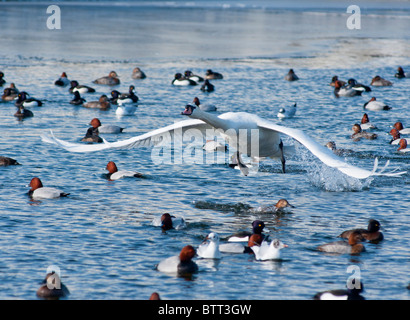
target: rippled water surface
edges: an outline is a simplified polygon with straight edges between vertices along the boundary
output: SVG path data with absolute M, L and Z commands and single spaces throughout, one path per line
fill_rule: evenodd
M 409 269 L 409 172 L 400 177 L 376 177 L 366 180 L 353 179 L 323 165 L 302 146 L 286 136 L 283 142 L 296 146 L 297 153 L 287 159 L 287 173 L 282 175 L 280 162 L 272 160 L 263 161 L 257 173 L 246 177 L 224 164 L 154 164 L 150 148 L 105 151 L 93 153 L 70 153 L 56 146 L 42 142 L 40 136 L 52 129 L 57 138 L 77 143 L 84 135 L 92 118 L 98 117 L 102 123 L 125 126 L 124 133 L 101 135 L 110 142 L 125 139 L 186 119 L 179 114 L 195 96 L 218 107 L 217 113 L 246 111 L 283 125 L 301 129 L 323 144 L 333 139 L 339 147 L 355 150 L 345 161 L 370 170 L 377 156 L 382 166 L 390 159 L 390 169 L 410 170 L 410 154 L 400 154 L 389 143 L 391 126 L 399 120 L 409 127 L 409 80 L 393 77 L 399 64 L 409 73 L 409 40 L 410 14 L 408 2 L 396 3 L 388 10 L 380 3 L 378 7 L 369 1 L 363 3 L 361 31 L 346 29 L 346 7 L 306 6 L 283 7 L 267 1 L 213 2 L 130 2 L 113 5 L 104 3 L 61 3 L 62 30 L 46 29 L 46 4 L 1 3 L 0 64 L 5 80 L 44 102 L 43 107 L 33 108 L 34 117 L 19 121 L 13 116 L 17 108 L 10 102 L 0 103 L 0 155 L 16 158 L 22 166 L 0 167 L 0 276 L 1 282 L 0 299 L 36 299 L 35 293 L 49 265 L 58 266 L 73 299 L 147 299 L 154 290 L 165 299 L 310 299 L 318 291 L 343 288 L 349 275 L 345 270 L 352 265 L 359 266 L 367 299 L 408 299 Z M 263 219 L 272 238 L 279 238 L 288 245 L 281 261 L 256 262 L 252 255 L 224 254 L 220 261 L 196 260 L 200 272 L 189 280 L 158 272 L 154 266 L 162 259 L 176 254 L 187 244 L 198 246 L 211 230 L 223 238 L 239 230 L 249 230 L 254 219 Z M 111 87 L 94 85 L 91 81 L 112 71 L 119 73 L 121 85 L 115 88 L 124 93 L 130 84 L 134 85 L 141 102 L 134 116 L 118 118 L 114 108 L 104 111 L 69 105 L 71 97 L 67 89 L 52 85 L 64 70 L 71 79 L 96 88 L 96 93 L 83 95 L 89 101 L 95 100 L 102 94 L 110 94 Z M 337 235 L 347 229 L 366 226 L 370 218 L 380 220 L 385 240 L 377 244 L 365 243 L 367 251 L 357 256 L 324 254 L 316 250 L 318 245 L 337 240 Z M 373 91 L 354 98 L 335 98 L 329 83 L 333 75 L 367 84 L 377 74 L 395 83 L 392 87 L 372 87 Z M 363 106 L 373 95 L 393 108 L 388 111 L 368 111 L 370 119 L 378 127 L 376 140 L 351 141 L 351 127 L 363 116 Z M 213 81 L 215 92 L 204 94 L 198 87 L 180 88 L 170 86 L 173 75 L 188 69 L 203 76 L 208 68 L 223 73 L 225 79 Z M 45 186 L 59 187 L 70 194 L 67 198 L 39 201 L 29 200 L 27 186 L 34 175 L 40 177 Z M 187 228 L 163 233 L 150 222 L 164 212 L 185 217 Z M 103 178 L 106 163 L 114 160 L 120 168 L 143 172 L 147 178 L 110 181 Z M 286 214 L 261 213 L 254 208 L 275 204 L 281 198 L 285 198 L 296 207 Z M 297 102 L 296 117 L 282 121 L 276 117 L 278 110 Z M 138 65 L 148 76 L 143 80 L 131 80 L 132 69 Z M 282 80 L 289 68 L 293 68 L 301 80 L 291 83 Z

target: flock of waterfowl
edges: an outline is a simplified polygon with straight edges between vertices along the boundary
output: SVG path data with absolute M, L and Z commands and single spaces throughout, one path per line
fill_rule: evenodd
M 242 174 L 247 175 L 247 166 L 241 161 L 241 155 L 254 156 L 249 148 L 250 143 L 243 143 L 237 136 L 238 129 L 259 129 L 259 148 L 257 156 L 262 159 L 268 157 L 281 159 L 283 172 L 286 172 L 284 146 L 279 133 L 291 136 L 306 147 L 319 159 L 326 164 L 339 170 L 348 175 L 361 179 L 374 175 L 398 176 L 404 172 L 369 171 L 347 164 L 340 156 L 350 151 L 336 148 L 335 142 L 330 142 L 325 146 L 320 145 L 302 131 L 277 125 L 252 114 L 241 112 L 217 115 L 210 113 L 217 110 L 214 106 L 203 104 L 196 98 L 180 113 L 192 118 L 124 141 L 108 143 L 99 136 L 100 132 L 121 132 L 123 128 L 112 126 L 103 126 L 98 118 L 91 119 L 89 128 L 81 141 L 87 143 L 70 143 L 48 135 L 43 136 L 43 141 L 55 144 L 73 152 L 89 152 L 113 148 L 128 148 L 150 142 L 157 136 L 178 128 L 184 129 L 191 128 L 205 129 L 210 128 L 221 130 L 228 145 L 236 149 L 235 155 Z M 235 253 L 249 253 L 254 255 L 256 260 L 270 260 L 281 259 L 280 251 L 288 246 L 277 239 L 271 240 L 263 234 L 264 222 L 256 219 L 252 224 L 252 232 L 233 235 L 224 243 L 220 243 L 220 236 L 212 231 L 196 249 L 190 245 L 184 247 L 178 256 L 174 256 L 159 262 L 157 266 L 158 271 L 175 273 L 182 276 L 190 275 L 198 271 L 198 265 L 192 260 L 196 255 L 204 259 L 221 259 L 224 252 Z M 131 85 L 128 93 L 121 93 L 115 90 L 111 90 L 111 98 L 103 94 L 98 101 L 87 101 L 80 95 L 95 92 L 94 88 L 82 85 L 75 80 L 70 81 L 65 72 L 54 84 L 63 87 L 70 86 L 69 92 L 75 96 L 69 103 L 89 108 L 107 109 L 113 104 L 124 109 L 115 113 L 120 114 L 133 113 L 136 109 L 126 111 L 125 107 L 135 107 L 139 100 L 135 93 L 135 87 Z M 339 237 L 347 239 L 318 246 L 319 251 L 345 254 L 358 254 L 365 250 L 364 241 L 375 242 L 383 240 L 379 222 L 371 218 L 367 229 L 356 229 L 343 232 Z M 30 96 L 27 92 L 20 92 L 12 82 L 5 90 L 1 100 L 15 103 L 18 109 L 15 116 L 21 118 L 33 116 L 33 112 L 26 108 L 41 107 L 43 102 Z M 334 87 L 335 97 L 360 95 L 371 90 L 370 86 L 391 86 L 392 83 L 378 76 L 374 77 L 369 87 L 361 84 L 353 79 L 342 81 L 335 76 L 330 84 Z M 209 80 L 224 79 L 222 74 L 207 70 L 204 77 L 198 76 L 188 70 L 183 74 L 178 72 L 170 84 L 177 86 L 190 86 L 202 83 L 201 90 L 212 93 L 214 87 Z M 29 195 L 34 199 L 49 199 L 70 195 L 55 188 L 44 187 L 38 176 L 31 179 Z M 322 292 L 314 296 L 315 299 L 361 299 L 362 285 L 358 278 L 353 289 Z M 57 273 L 49 273 L 37 293 L 38 297 L 51 298 L 65 297 L 69 293 L 68 288 L 48 289 L 49 281 L 59 281 Z M 376 128 L 365 113 L 360 123 L 353 126 L 352 139 L 376 139 L 378 135 L 364 131 Z M 165 231 L 173 228 L 178 230 L 185 227 L 185 220 L 166 213 L 153 221 L 153 225 L 159 226 Z M 113 161 L 109 161 L 106 167 L 108 179 L 113 180 L 129 177 L 143 178 L 143 173 L 126 170 L 119 170 Z M 390 142 L 399 144 L 398 151 L 408 152 L 406 139 L 400 137 L 410 133 L 410 129 L 404 129 L 401 122 L 396 122 L 390 133 L 394 139 Z M 120 84 L 116 71 L 111 71 L 109 75 L 93 80 L 95 84 L 113 86 Z M 363 106 L 365 110 L 390 110 L 388 106 L 373 98 Z M 269 209 L 273 212 L 279 212 L 293 206 L 284 198 Z M 280 109 L 278 118 L 291 117 L 296 113 L 296 103 L 288 110 Z M 15 160 L 1 155 L 0 166 L 15 165 L 20 164 Z M 144 79 L 147 75 L 136 67 L 131 75 L 132 79 Z M 299 79 L 292 68 L 284 79 L 288 81 L 295 81 Z M 408 77 L 400 66 L 395 77 L 400 78 Z M 4 73 L 0 71 L 0 86 L 5 86 Z M 160 299 L 159 294 L 155 292 L 150 299 Z M 232 134 L 228 133 L 230 129 L 234 129 Z

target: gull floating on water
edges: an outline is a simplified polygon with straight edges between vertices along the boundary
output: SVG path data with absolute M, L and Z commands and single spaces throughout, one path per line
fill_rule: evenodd
M 249 156 L 254 156 L 252 145 L 259 145 L 257 158 L 279 158 L 282 163 L 282 168 L 285 173 L 285 159 L 284 155 L 286 150 L 280 137 L 281 133 L 289 136 L 301 143 L 314 155 L 325 164 L 338 170 L 349 176 L 360 179 L 364 179 L 373 176 L 398 176 L 406 172 L 384 172 L 390 161 L 378 172 L 378 158 L 375 159 L 373 170 L 368 170 L 349 164 L 328 149 L 317 142 L 301 130 L 278 125 L 254 114 L 243 112 L 230 112 L 217 115 L 205 112 L 191 105 L 187 105 L 185 111 L 181 113 L 194 119 L 183 121 L 125 140 L 110 143 L 103 138 L 103 143 L 91 145 L 72 143 L 55 138 L 51 130 L 51 135 L 43 134 L 42 141 L 55 144 L 71 152 L 92 152 L 110 149 L 121 149 L 142 146 L 151 146 L 163 142 L 164 138 L 173 136 L 175 132 L 184 132 L 190 129 L 200 130 L 206 137 L 206 129 L 214 129 L 216 134 L 220 134 L 225 139 L 229 146 L 235 148 L 239 153 Z M 241 130 L 245 130 L 245 134 L 237 134 Z

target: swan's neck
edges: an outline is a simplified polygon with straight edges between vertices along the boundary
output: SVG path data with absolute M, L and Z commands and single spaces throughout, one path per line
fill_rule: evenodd
M 222 129 L 226 131 L 226 130 L 230 129 L 229 123 L 225 120 L 221 119 L 217 116 L 213 114 L 207 113 L 209 112 L 204 112 L 197 108 L 193 114 L 190 116 L 193 118 L 199 119 L 207 123 L 217 129 Z

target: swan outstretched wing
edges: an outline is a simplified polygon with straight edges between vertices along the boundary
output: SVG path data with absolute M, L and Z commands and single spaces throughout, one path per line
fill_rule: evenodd
M 175 133 L 183 133 L 189 129 L 197 129 L 204 133 L 206 129 L 213 128 L 201 120 L 191 119 L 189 120 L 181 121 L 171 125 L 151 131 L 147 133 L 124 140 L 113 142 L 109 142 L 103 138 L 103 143 L 88 144 L 80 143 L 73 143 L 61 140 L 55 137 L 52 131 L 50 131 L 50 135 L 44 133 L 41 137 L 43 142 L 55 144 L 71 152 L 92 152 L 110 149 L 123 149 L 137 147 L 147 147 L 155 145 L 163 141 L 164 139 L 173 137 L 176 139 L 177 137 Z M 177 138 L 182 138 L 182 136 Z
M 292 128 L 284 127 L 262 119 L 258 119 L 258 126 L 264 129 L 268 129 L 288 135 L 302 144 L 314 155 L 327 165 L 337 169 L 347 175 L 360 179 L 364 179 L 374 175 L 393 176 L 398 176 L 407 172 L 400 172 L 394 171 L 388 172 L 384 172 L 388 164 L 378 172 L 376 171 L 378 167 L 378 159 L 376 158 L 373 170 L 372 171 L 349 164 L 341 158 L 333 153 L 330 149 L 321 145 L 301 130 Z

